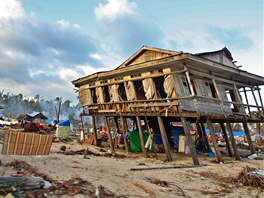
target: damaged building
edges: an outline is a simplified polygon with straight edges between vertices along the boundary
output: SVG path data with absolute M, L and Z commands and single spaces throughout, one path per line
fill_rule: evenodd
M 109 137 L 109 143 L 113 153 L 114 151 L 111 135 L 109 131 L 108 122 L 113 119 L 117 124 L 121 126 L 121 132 L 125 135 L 127 128 L 126 118 L 133 119 L 137 124 L 141 142 L 143 155 L 146 156 L 148 152 L 144 146 L 143 132 L 140 120 L 144 120 L 149 131 L 160 135 L 164 148 L 167 160 L 172 161 L 171 150 L 171 146 L 168 138 L 171 133 L 169 126 L 171 122 L 180 122 L 183 128 L 185 136 L 194 164 L 199 164 L 199 161 L 193 140 L 187 125 L 191 123 L 195 126 L 199 136 L 203 138 L 206 146 L 209 147 L 206 133 L 205 132 L 205 122 L 210 132 L 212 142 L 217 159 L 221 163 L 223 160 L 216 139 L 213 124 L 220 123 L 224 135 L 229 156 L 239 159 L 238 149 L 235 140 L 231 123 L 242 123 L 243 125 L 251 153 L 255 152 L 251 139 L 249 130 L 248 123 L 260 123 L 264 121 L 263 114 L 264 110 L 260 90 L 260 86 L 264 85 L 264 77 L 256 75 L 240 69 L 236 65 L 229 50 L 226 48 L 216 51 L 194 54 L 143 46 L 116 69 L 109 71 L 96 73 L 78 79 L 73 81 L 74 86 L 79 88 L 78 95 L 80 104 L 83 109 L 82 116 L 92 116 L 92 121 L 95 129 L 95 116 L 103 116 Z M 129 151 L 126 139 L 124 139 L 126 150 Z M 95 143 L 97 142 L 96 131 L 95 132 Z M 230 138 L 226 138 L 229 134 Z

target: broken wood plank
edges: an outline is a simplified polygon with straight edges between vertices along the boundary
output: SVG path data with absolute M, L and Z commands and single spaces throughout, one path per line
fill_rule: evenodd
M 167 103 L 158 103 L 144 104 L 135 104 L 129 105 L 129 108 L 142 107 L 158 107 L 167 106 L 171 106 L 175 105 L 176 106 L 180 104 L 177 102 L 169 102 Z
M 132 168 L 129 170 L 134 171 L 139 171 L 150 170 L 154 170 L 169 169 L 176 169 L 191 168 L 196 168 L 205 166 L 207 165 L 184 165 L 182 166 L 168 166 L 156 167 L 152 167 L 136 168 Z

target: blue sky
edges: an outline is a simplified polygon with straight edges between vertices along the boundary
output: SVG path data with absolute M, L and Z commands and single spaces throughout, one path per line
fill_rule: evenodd
M 244 70 L 264 76 L 263 57 L 263 0 L 224 0 L 218 1 L 214 0 L 167 0 L 163 1 L 139 0 L 20 0 L 0 0 L 0 79 L 1 77 L 0 88 L 7 92 L 22 93 L 29 98 L 38 94 L 49 99 L 59 96 L 76 102 L 76 94 L 70 81 L 98 71 L 113 69 L 123 62 L 141 47 L 145 45 L 179 51 L 194 53 L 220 49 L 226 46 L 231 52 L 238 65 L 242 65 Z

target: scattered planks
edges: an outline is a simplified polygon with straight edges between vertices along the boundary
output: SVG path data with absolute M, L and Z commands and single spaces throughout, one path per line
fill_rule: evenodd
M 139 171 L 150 170 L 154 170 L 169 169 L 174 169 L 189 168 L 194 168 L 206 166 L 207 165 L 183 165 L 181 166 L 167 166 L 157 167 L 153 167 L 137 168 L 132 168 L 129 170 L 134 171 Z

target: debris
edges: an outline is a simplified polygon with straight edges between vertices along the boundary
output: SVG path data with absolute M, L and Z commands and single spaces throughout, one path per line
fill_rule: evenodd
M 49 187 L 48 191 L 44 189 L 39 189 L 35 190 L 31 189 L 29 191 L 21 192 L 23 191 L 18 192 L 23 194 L 23 197 L 47 197 L 47 193 L 49 193 L 49 195 L 69 195 L 73 196 L 78 194 L 87 195 L 94 195 L 96 190 L 92 183 L 89 182 L 82 179 L 83 178 L 76 177 L 69 180 L 63 180 L 59 181 L 51 178 L 45 174 L 41 173 L 35 168 L 30 165 L 24 161 L 15 160 L 10 163 L 5 165 L 6 166 L 12 166 L 19 172 L 17 173 L 22 173 L 25 175 L 34 175 L 41 179 L 44 182 L 39 184 L 40 187 L 40 184 L 44 187 Z M 113 193 L 109 190 L 103 187 L 102 186 L 100 192 L 102 196 L 100 197 L 118 197 Z M 11 177 L 17 180 L 18 179 L 23 180 L 21 179 L 25 177 Z M 1 183 L 1 176 L 0 179 L 0 184 L 5 185 L 6 183 L 5 182 Z M 13 189 L 10 193 L 14 194 L 15 189 Z M 19 197 L 20 196 L 15 196 L 15 197 Z M 6 194 L 9 193 L 8 191 Z M 20 195 L 21 198 L 22 196 L 22 195 Z M 1 186 L 0 187 L 1 190 Z
M 47 189 L 51 187 L 52 185 L 51 183 L 44 180 L 40 177 L 21 177 L 5 176 L 1 176 L 0 179 L 0 189 L 4 190 L 4 192 L 12 193 L 16 191 L 16 190 L 19 191 L 23 192 L 26 191 L 30 191 L 39 189 Z
M 114 154 L 106 152 L 101 152 L 97 151 L 99 152 L 92 151 L 88 149 L 79 149 L 81 150 L 74 151 L 70 150 L 72 151 L 68 151 L 62 152 L 66 155 L 92 155 L 97 156 L 110 157 L 121 158 L 125 158 L 126 156 L 122 154 L 118 154 L 116 153 Z
M 146 178 L 150 183 L 155 184 L 159 186 L 166 187 L 173 186 L 177 187 L 177 188 L 180 193 L 179 195 L 185 197 L 185 194 L 183 190 L 179 186 L 172 182 L 169 182 L 155 178 Z
M 24 131 L 27 132 L 38 132 L 39 131 L 39 127 L 37 126 L 38 125 L 32 122 L 30 122 L 26 124 L 24 128 Z
M 264 171 L 262 170 L 256 170 L 253 168 L 249 168 L 251 167 L 246 166 L 242 172 L 241 171 L 237 179 L 237 180 L 245 186 L 250 186 L 264 189 Z
M 60 148 L 61 151 L 65 151 L 66 150 L 66 146 L 64 145 L 63 144 Z
M 154 167 L 138 168 L 133 168 L 129 169 L 132 171 L 136 171 L 151 170 L 166 169 L 173 169 L 188 168 L 193 168 L 205 166 L 206 165 L 193 165 L 187 166 L 187 165 L 185 166 L 170 166 Z
M 247 157 L 249 158 L 247 159 L 252 160 L 258 158 L 258 155 L 257 154 L 253 154 Z

